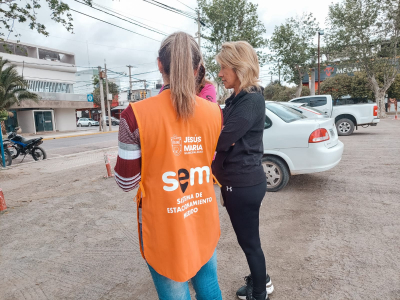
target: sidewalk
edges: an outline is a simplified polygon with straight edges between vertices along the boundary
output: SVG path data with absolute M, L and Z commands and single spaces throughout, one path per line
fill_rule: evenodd
M 90 135 L 103 134 L 115 132 L 118 132 L 119 127 L 117 126 L 112 126 L 112 132 L 108 131 L 108 125 L 107 127 L 107 131 L 103 132 L 99 131 L 99 127 L 86 127 L 88 128 L 81 127 L 74 131 L 56 132 L 42 132 L 35 134 L 20 134 L 24 137 L 30 139 L 37 137 L 43 137 L 43 140 L 47 140 L 65 138 Z

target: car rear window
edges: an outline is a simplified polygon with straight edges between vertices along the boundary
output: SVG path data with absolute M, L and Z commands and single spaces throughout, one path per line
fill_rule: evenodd
M 309 110 L 313 111 L 317 113 L 324 114 L 324 112 L 320 110 L 315 108 L 316 107 L 304 106 L 303 107 Z
M 309 106 L 314 107 L 322 106 L 327 104 L 327 97 L 312 97 L 311 99 L 310 97 L 310 102 Z
M 293 109 L 287 106 L 277 103 L 266 103 L 266 108 L 276 115 L 280 118 L 287 123 L 288 123 L 302 119 L 305 119 L 306 117 L 296 110 Z

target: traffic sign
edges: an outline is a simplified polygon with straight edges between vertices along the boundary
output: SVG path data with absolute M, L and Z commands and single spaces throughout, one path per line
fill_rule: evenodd
M 87 94 L 87 101 L 89 102 L 93 102 L 93 94 Z

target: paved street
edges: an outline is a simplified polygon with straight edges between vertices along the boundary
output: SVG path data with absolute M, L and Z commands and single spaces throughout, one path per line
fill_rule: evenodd
M 268 269 L 276 289 L 270 300 L 285 299 L 400 299 L 400 222 L 399 217 L 400 121 L 384 120 L 376 127 L 362 128 L 349 137 L 340 137 L 345 145 L 343 159 L 337 167 L 327 172 L 292 177 L 288 186 L 280 192 L 266 194 L 261 210 L 260 230 Z M 0 172 L 0 186 L 4 192 L 9 210 L 0 216 L 0 300 L 21 299 L 156 299 L 156 293 L 147 267 L 140 255 L 138 246 L 134 192 L 124 193 L 116 185 L 113 179 L 102 179 L 106 171 L 103 159 L 103 149 L 21 166 Z M 224 299 L 235 299 L 235 290 L 243 284 L 243 277 L 249 273 L 244 256 L 238 245 L 226 211 L 220 206 L 221 237 L 218 247 L 219 280 Z M 113 145 L 113 133 L 76 141 L 82 148 Z M 74 139 L 43 144 L 51 152 L 60 153 Z M 105 151 L 115 156 L 117 147 Z
M 41 146 L 46 152 L 48 157 L 50 159 L 83 152 L 97 150 L 106 148 L 115 147 L 118 145 L 118 132 L 109 132 L 111 133 L 89 135 L 79 136 L 67 138 L 61 138 L 49 140 L 45 140 Z M 13 166 L 17 166 L 20 165 L 23 157 L 19 156 L 17 159 L 13 160 Z M 22 163 L 32 162 L 33 158 L 31 156 L 26 156 Z M 118 130 L 118 127 L 115 127 L 114 130 Z M 34 138 L 30 136 L 26 138 Z M 75 133 L 71 133 L 72 136 Z M 45 138 L 47 137 L 43 136 Z

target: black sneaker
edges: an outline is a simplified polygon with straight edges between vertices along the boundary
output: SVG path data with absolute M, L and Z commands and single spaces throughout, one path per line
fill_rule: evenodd
M 252 290 L 253 283 L 251 275 L 247 276 L 245 278 L 246 285 L 245 285 L 238 289 L 238 290 L 236 293 L 236 294 L 239 299 L 246 300 L 247 294 L 247 286 L 250 286 Z M 272 282 L 269 275 L 267 273 L 266 286 L 266 291 L 268 295 L 272 293 L 274 290 L 274 286 L 273 288 Z
M 248 284 L 247 287 L 247 293 L 246 300 L 269 300 L 269 298 L 267 292 L 265 291 L 260 295 L 256 296 L 258 297 L 253 296 L 253 288 L 252 286 Z M 247 283 L 249 282 L 248 280 Z

